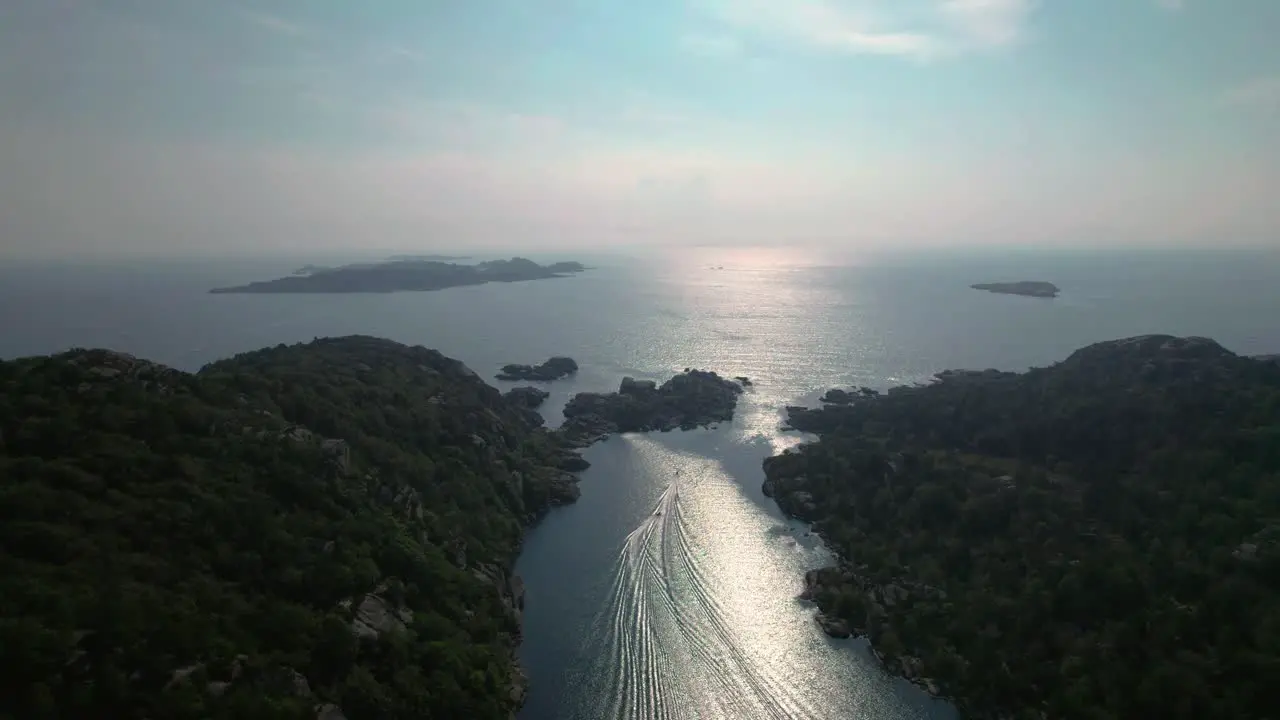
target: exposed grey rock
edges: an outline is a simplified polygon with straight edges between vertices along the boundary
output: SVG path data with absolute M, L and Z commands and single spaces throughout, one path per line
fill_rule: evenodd
M 321 442 L 321 448 L 328 456 L 332 458 L 342 472 L 349 472 L 350 468 L 350 449 L 345 440 L 339 439 L 326 439 Z
M 173 671 L 169 680 L 165 685 L 163 689 L 167 690 L 177 685 L 187 681 L 191 675 L 201 670 L 206 666 L 202 663 L 196 663 Z
M 827 635 L 837 638 L 847 638 L 852 635 L 852 631 L 848 623 L 840 619 L 831 617 L 822 612 L 818 612 L 815 616 L 815 620 Z
M 403 609 L 398 612 L 392 609 L 384 599 L 374 593 L 370 593 L 365 595 L 357 609 L 355 617 L 352 621 L 352 632 L 362 638 L 375 639 L 386 632 L 406 630 L 406 623 L 405 614 L 409 612 L 408 619 L 412 618 L 411 611 Z
M 290 684 L 292 693 L 298 697 L 310 697 L 312 693 L 309 683 L 306 677 L 296 670 L 289 667 L 281 668 L 285 673 Z
M 326 704 L 317 705 L 315 709 L 316 715 L 316 720 L 347 720 L 347 719 L 340 707 L 331 703 L 324 703 Z
M 508 692 L 511 702 L 518 707 L 523 704 L 527 691 L 528 681 L 527 676 L 521 667 L 517 664 L 512 672 L 511 681 Z

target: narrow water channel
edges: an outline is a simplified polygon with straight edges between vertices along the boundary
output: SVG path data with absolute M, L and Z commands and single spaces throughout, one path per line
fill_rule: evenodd
M 803 524 L 786 519 L 760 491 L 762 459 L 793 438 L 746 435 L 742 422 L 714 430 L 617 436 L 586 451 L 592 466 L 584 475 L 579 503 L 553 512 L 528 537 L 517 570 L 526 582 L 525 638 L 520 654 L 532 685 L 521 720 L 686 719 L 936 719 L 956 717 L 951 705 L 931 698 L 906 681 L 886 675 L 863 641 L 828 639 L 813 621 L 814 606 L 797 599 L 805 570 L 831 562 L 826 548 Z

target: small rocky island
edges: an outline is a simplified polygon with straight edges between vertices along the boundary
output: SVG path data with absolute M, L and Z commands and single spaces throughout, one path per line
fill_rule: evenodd
M 579 262 L 559 262 L 544 266 L 524 258 L 515 257 L 508 260 L 487 261 L 472 265 L 415 258 L 396 258 L 380 263 L 362 263 L 330 268 L 308 265 L 289 276 L 272 280 L 252 282 L 246 285 L 212 289 L 210 293 L 382 293 L 404 291 L 432 291 L 461 286 L 478 285 L 493 282 L 516 282 L 564 277 L 587 269 Z
M 522 364 L 508 364 L 496 375 L 497 379 L 507 381 L 533 381 L 548 382 L 560 379 L 577 372 L 578 368 L 576 361 L 568 357 L 552 357 L 540 365 L 534 366 Z
M 1055 298 L 1061 290 L 1055 285 L 1044 281 L 1019 281 L 1015 282 L 983 283 L 971 285 L 971 288 L 999 294 L 1009 294 L 1043 298 Z
M 731 420 L 739 397 L 743 391 L 742 383 L 720 377 L 715 372 L 687 369 L 659 386 L 655 382 L 623 377 L 618 391 L 613 393 L 580 393 L 573 397 L 564 409 L 565 422 L 559 430 L 568 443 L 582 447 L 602 439 L 615 432 L 669 431 L 677 428 L 687 430 L 721 421 Z

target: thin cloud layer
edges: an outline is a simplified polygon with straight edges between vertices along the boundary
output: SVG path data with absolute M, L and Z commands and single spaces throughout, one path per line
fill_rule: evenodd
M 1008 46 L 1019 41 L 1029 24 L 1033 8 L 1030 0 L 764 0 L 711 0 L 708 11 L 728 25 L 742 31 L 802 44 L 821 50 L 839 53 L 893 55 L 921 58 Z
M 1129 244 L 1280 243 L 1280 144 L 1272 113 L 1280 104 L 1280 49 L 1257 29 L 1276 12 L 1270 0 L 1240 0 L 1233 14 L 1196 3 L 1197 23 L 1164 17 L 1153 1 L 1135 0 L 1113 16 L 1067 0 L 666 0 L 587 10 L 563 0 L 496 13 L 486 3 L 388 8 L 345 4 L 88 2 L 51 0 L 0 7 L 0 254 L 239 252 L 376 247 L 603 247 L 627 244 L 732 243 L 915 247 L 1123 242 Z M 1228 37 L 1233 52 L 1214 51 Z

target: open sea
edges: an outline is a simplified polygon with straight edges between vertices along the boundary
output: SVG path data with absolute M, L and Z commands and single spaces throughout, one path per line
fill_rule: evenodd
M 760 490 L 762 459 L 804 438 L 778 430 L 785 405 L 812 403 L 827 387 L 861 385 L 879 388 L 925 380 L 945 368 L 1021 370 L 1050 364 L 1091 342 L 1149 333 L 1208 336 L 1240 354 L 1280 353 L 1280 254 L 1233 252 L 945 255 L 849 264 L 780 250 L 703 248 L 644 258 L 581 258 L 596 269 L 565 279 L 457 288 L 439 292 L 366 295 L 209 295 L 208 288 L 279 276 L 308 261 L 232 261 L 0 265 L 0 358 L 107 346 L 190 371 L 240 351 L 327 336 L 364 333 L 439 349 L 489 378 L 501 365 L 569 354 L 582 366 L 577 376 L 551 385 L 546 414 L 552 425 L 572 392 L 615 390 L 623 375 L 660 381 L 690 366 L 753 379 L 734 421 L 709 430 L 620 436 L 590 448 L 579 503 L 553 512 L 529 534 L 517 569 L 526 581 L 525 637 L 520 656 L 533 684 L 521 720 L 836 718 L 954 718 L 952 706 L 882 672 L 863 641 L 827 639 L 812 620 L 814 607 L 797 599 L 804 571 L 830 562 L 825 547 L 800 524 L 786 520 Z M 1050 280 L 1064 289 L 1056 300 L 997 295 L 969 289 L 970 283 L 1022 279 Z

